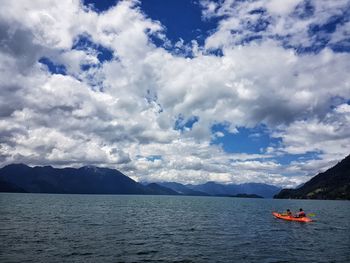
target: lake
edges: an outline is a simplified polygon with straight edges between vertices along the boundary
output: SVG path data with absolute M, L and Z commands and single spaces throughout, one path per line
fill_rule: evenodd
M 11 194 L 1 193 L 0 198 L 0 262 L 177 262 L 350 262 L 350 201 L 343 201 L 249 199 L 218 197 L 154 196 L 88 195 L 22 194 Z M 316 222 L 308 223 L 289 222 L 273 218 L 270 212 L 290 209 L 294 212 L 301 207 L 308 213 L 315 213 Z

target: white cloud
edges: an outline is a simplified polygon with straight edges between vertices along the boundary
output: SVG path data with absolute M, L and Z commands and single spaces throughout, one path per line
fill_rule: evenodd
M 317 119 L 295 121 L 287 127 L 280 133 L 275 135 L 283 138 L 284 146 L 284 150 L 290 153 L 296 154 L 316 151 L 324 153 L 328 157 L 327 159 L 331 158 L 331 160 L 338 160 L 349 153 L 350 145 L 349 137 L 350 139 L 350 114 L 348 110 L 348 104 L 342 104 L 326 115 L 324 119 L 321 121 Z
M 332 98 L 350 98 L 349 53 L 335 53 L 328 48 L 317 54 L 299 55 L 291 49 L 285 49 L 280 42 L 265 37 L 260 41 L 238 46 L 236 42 L 247 36 L 247 25 L 241 22 L 245 19 L 257 24 L 260 16 L 247 13 L 257 8 L 265 6 L 264 1 L 248 2 L 232 9 L 230 0 L 220 4 L 207 1 L 202 3 L 206 18 L 225 15 L 214 34 L 208 37 L 203 48 L 195 41 L 189 47 L 180 42 L 173 44 L 194 57 L 187 58 L 153 45 L 149 35 L 164 38 L 163 25 L 144 16 L 135 1 L 122 1 L 107 11 L 99 14 L 82 6 L 79 1 L 64 1 L 59 4 L 49 1 L 5 1 L 0 12 L 0 103 L 0 163 L 21 162 L 32 164 L 73 165 L 94 164 L 118 168 L 138 180 L 176 181 L 186 183 L 194 183 L 212 180 L 223 182 L 264 182 L 290 186 L 301 183 L 314 173 L 349 154 L 349 105 L 342 103 L 331 110 Z M 210 143 L 213 136 L 222 137 L 222 132 L 211 133 L 211 125 L 223 123 L 229 133 L 238 133 L 237 126 L 252 127 L 262 123 L 281 139 L 281 145 L 270 146 L 264 154 L 231 154 Z M 278 1 L 269 1 L 266 5 L 269 15 L 279 16 L 275 23 L 268 26 L 264 34 L 291 33 L 295 42 L 300 41 L 310 23 L 326 21 L 332 14 L 338 12 L 344 2 L 334 4 L 328 15 L 322 14 L 328 4 L 316 4 L 316 15 L 308 20 L 296 20 L 289 16 L 298 1 L 289 1 L 282 7 Z M 110 49 L 114 56 L 112 60 L 100 64 L 95 50 L 71 50 L 73 43 L 82 34 L 88 35 L 92 41 Z M 318 151 L 322 160 L 300 160 L 289 165 L 282 165 L 277 161 L 281 154 L 305 153 L 311 151 Z M 51 74 L 45 66 L 37 61 L 42 57 L 47 57 L 57 64 L 64 64 L 68 75 Z M 198 117 L 192 128 L 181 131 L 173 128 L 179 115 L 187 120 L 194 116 Z M 208 54 L 209 49 L 224 46 L 222 58 Z M 340 28 L 333 35 L 334 42 L 340 40 L 345 28 Z M 87 72 L 81 69 L 82 63 L 94 65 Z M 229 32 L 239 28 L 243 32 L 234 36 Z M 156 155 L 162 158 L 154 160 L 147 158 Z
M 230 48 L 236 44 L 242 45 L 246 41 L 253 37 L 259 37 L 261 40 L 270 39 L 278 40 L 283 45 L 285 41 L 289 46 L 300 47 L 308 47 L 321 44 L 319 39 L 310 33 L 309 27 L 313 25 L 323 26 L 329 22 L 337 16 L 347 16 L 346 11 L 349 5 L 349 0 L 334 1 L 330 0 L 323 1 L 283 0 L 285 1 L 274 0 L 240 1 L 226 0 L 214 9 L 209 7 L 213 5 L 213 1 L 201 1 L 203 8 L 203 18 L 208 19 L 215 17 L 224 17 L 219 23 L 217 30 L 209 37 L 206 40 L 206 48 L 210 49 L 223 48 Z M 347 40 L 349 35 L 345 24 L 337 26 L 336 31 L 327 33 L 333 41 Z M 321 31 L 320 34 L 325 33 Z
M 266 6 L 267 10 L 271 13 L 275 15 L 285 16 L 291 13 L 300 2 L 302 2 L 302 0 L 287 0 L 283 1 L 275 0 L 269 0 L 271 1 L 267 1 Z

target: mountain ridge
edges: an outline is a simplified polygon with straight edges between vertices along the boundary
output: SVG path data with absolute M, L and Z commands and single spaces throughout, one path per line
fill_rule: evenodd
M 271 198 L 281 190 L 281 188 L 276 186 L 260 183 L 254 183 L 232 184 L 220 184 L 213 181 L 198 185 L 190 186 L 194 190 L 200 191 L 208 193 L 212 195 L 227 195 L 229 196 L 241 194 L 255 194 L 261 196 L 265 198 Z
M 27 192 L 34 193 L 56 193 L 89 194 L 153 194 L 153 191 L 136 182 L 122 173 L 115 169 L 91 167 L 86 166 L 78 168 L 54 168 L 50 166 L 38 166 L 32 167 L 22 164 L 10 164 L 0 169 L 0 179 L 23 189 Z
M 269 198 L 272 197 L 270 191 L 277 191 L 278 187 L 270 185 L 255 183 L 250 183 L 237 185 L 233 184 L 226 185 L 215 182 L 209 182 L 199 185 L 185 185 L 174 182 L 154 182 L 142 184 L 133 180 L 116 169 L 92 166 L 83 166 L 79 168 L 63 167 L 65 168 L 55 168 L 49 165 L 45 166 L 37 166 L 31 167 L 24 164 L 9 164 L 0 169 L 0 191 L 39 193 L 85 194 L 129 194 L 178 195 L 201 196 L 233 196 L 239 194 L 244 194 L 248 195 L 253 194 Z M 212 190 L 213 187 L 220 190 Z
M 280 199 L 285 199 L 289 198 L 294 199 L 333 199 L 350 200 L 350 154 L 334 166 L 325 171 L 326 172 L 319 173 L 308 181 L 298 188 L 294 189 L 283 189 L 273 198 Z

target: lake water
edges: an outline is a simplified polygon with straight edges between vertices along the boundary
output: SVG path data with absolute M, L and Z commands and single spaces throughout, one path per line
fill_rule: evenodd
M 24 194 L 0 194 L 0 262 L 219 262 L 350 262 L 350 201 L 275 200 L 269 199 L 247 199 L 216 197 L 152 196 L 82 195 Z M 302 207 L 308 213 L 315 213 L 316 222 L 306 224 L 275 219 L 271 216 L 271 211 L 282 211 L 288 208 L 296 210 Z

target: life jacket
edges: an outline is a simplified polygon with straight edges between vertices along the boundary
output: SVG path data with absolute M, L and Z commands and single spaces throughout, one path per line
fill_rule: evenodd
M 300 217 L 306 217 L 306 215 L 304 211 L 299 211 L 301 212 L 298 212 L 297 216 Z

